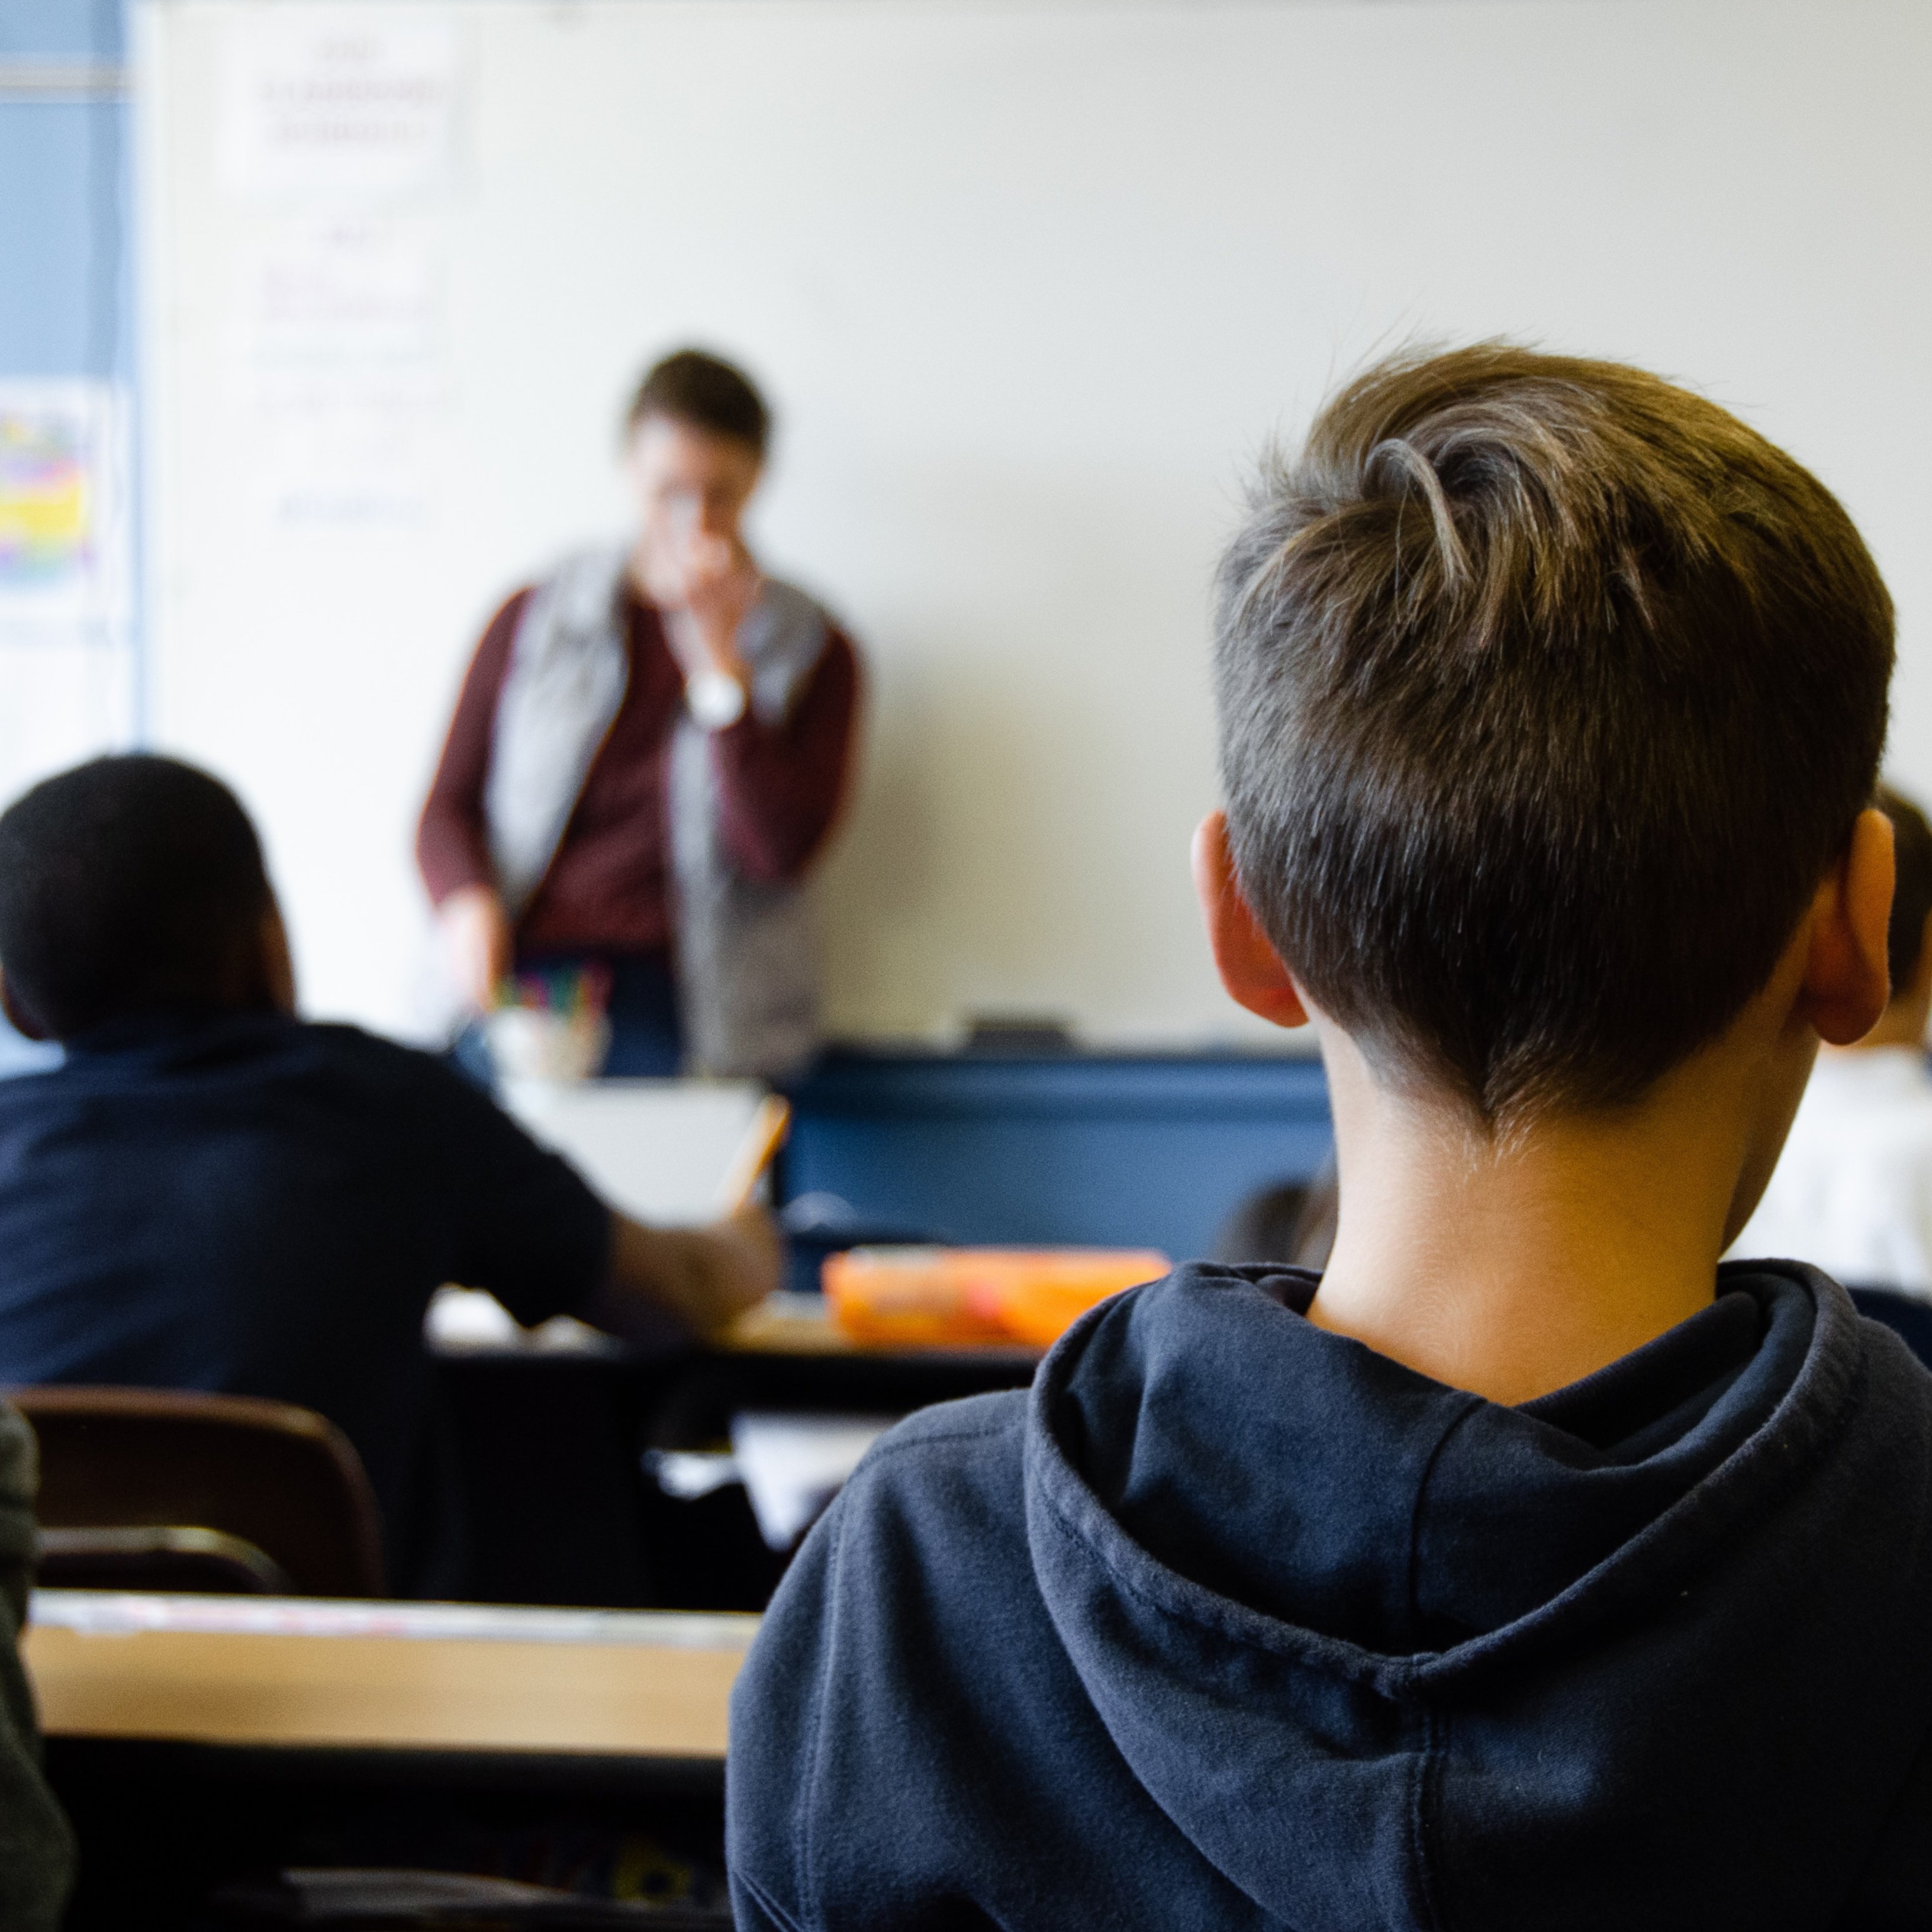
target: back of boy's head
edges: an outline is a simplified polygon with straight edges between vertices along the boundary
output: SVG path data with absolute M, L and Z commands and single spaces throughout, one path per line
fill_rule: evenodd
M 164 757 L 130 755 L 101 758 L 42 782 L 0 815 L 0 964 L 11 999 L 45 1032 L 64 1039 L 118 1017 L 224 1004 L 247 974 L 272 898 L 259 842 L 245 812 L 226 788 L 205 772 Z
M 1312 1001 L 1355 1037 L 1383 1079 L 1452 1094 L 1489 1121 L 1623 1103 L 1723 1030 L 1768 979 L 1799 918 L 1874 794 L 1893 655 L 1892 603 L 1843 508 L 1805 470 L 1717 406 L 1636 370 L 1493 345 L 1384 361 L 1327 404 L 1298 457 L 1270 458 L 1218 577 L 1216 652 L 1222 766 L 1232 843 L 1244 895 Z
M 1895 884 L 1888 931 L 1888 960 L 1892 993 L 1895 998 L 1910 989 L 1920 968 L 1928 917 L 1932 917 L 1932 828 L 1918 806 L 1891 786 L 1880 786 L 1875 802 L 1894 825 Z

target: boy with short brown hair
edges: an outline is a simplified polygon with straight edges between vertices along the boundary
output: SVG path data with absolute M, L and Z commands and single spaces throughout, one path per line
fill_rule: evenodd
M 1493 346 L 1383 362 L 1327 405 L 1298 458 L 1269 466 L 1220 573 L 1216 652 L 1227 810 L 1201 829 L 1196 873 L 1223 981 L 1244 1006 L 1320 1036 L 1335 1115 L 1342 1206 L 1327 1270 L 1195 1265 L 1094 1310 L 1047 1358 L 1031 1392 L 930 1410 L 886 1436 L 812 1537 L 773 1606 L 735 1696 L 729 1830 L 741 1925 L 1387 1928 L 1874 1927 L 1920 1924 L 1932 1886 L 1932 1381 L 1828 1278 L 1796 1264 L 1718 1264 L 1769 1174 L 1820 1042 L 1857 1039 L 1885 1007 L 1892 836 L 1872 797 L 1893 654 L 1890 600 L 1840 506 L 1801 467 L 1714 405 L 1634 370 Z

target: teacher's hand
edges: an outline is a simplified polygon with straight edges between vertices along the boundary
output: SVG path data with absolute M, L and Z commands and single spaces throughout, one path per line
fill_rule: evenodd
M 476 1011 L 487 1012 L 496 1005 L 498 988 L 509 971 L 512 958 L 511 928 L 500 897 L 494 886 L 478 884 L 459 888 L 444 898 L 437 911 L 446 960 L 460 995 Z
M 735 642 L 740 626 L 756 604 L 763 588 L 763 578 L 751 556 L 740 543 L 712 532 L 698 532 L 692 536 L 674 570 L 674 602 L 685 617 L 690 643 L 695 646 L 699 662 L 685 664 L 687 673 L 708 666 L 743 680 L 744 667 Z

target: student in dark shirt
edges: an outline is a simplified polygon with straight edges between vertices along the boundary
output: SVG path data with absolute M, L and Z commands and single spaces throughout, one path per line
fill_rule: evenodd
M 1768 1178 L 1820 1043 L 1857 1039 L 1885 1008 L 1892 830 L 1872 802 L 1894 650 L 1890 600 L 1844 511 L 1808 473 L 1717 406 L 1635 370 L 1491 346 L 1372 368 L 1326 406 L 1300 454 L 1268 466 L 1220 574 L 1216 655 L 1226 808 L 1201 830 L 1196 873 L 1222 979 L 1243 1006 L 1320 1040 L 1337 1130 L 1340 1219 L 1326 1270 L 1196 1264 L 1093 1310 L 1048 1354 L 1030 1391 L 930 1408 L 886 1435 L 808 1539 L 773 1604 L 734 1693 L 728 1844 L 740 1928 L 1205 1927 L 1736 1932 L 1922 1927 L 1932 1916 L 1932 1378 L 1827 1276 L 1796 1262 L 1718 1262 Z
M 775 1284 L 776 1238 L 757 1210 L 707 1229 L 650 1229 L 610 1210 L 573 1172 L 437 1059 L 346 1027 L 298 1021 L 287 944 L 254 830 L 233 796 L 208 775 L 159 757 L 98 760 L 42 783 L 0 817 L 0 998 L 22 1031 L 64 1044 L 62 1066 L 0 1083 L 0 1383 L 117 1382 L 244 1394 L 302 1403 L 337 1422 L 359 1450 L 383 1509 L 395 1582 L 409 1587 L 438 1526 L 425 1519 L 426 1364 L 420 1334 L 428 1298 L 446 1281 L 488 1289 L 527 1324 L 567 1312 L 617 1331 L 660 1340 L 725 1322 Z

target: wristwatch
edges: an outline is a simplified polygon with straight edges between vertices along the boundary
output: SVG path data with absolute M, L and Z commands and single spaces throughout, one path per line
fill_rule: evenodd
M 709 731 L 723 730 L 738 722 L 746 713 L 748 700 L 745 686 L 738 678 L 714 667 L 706 666 L 694 671 L 685 682 L 685 698 L 690 715 L 700 726 Z

